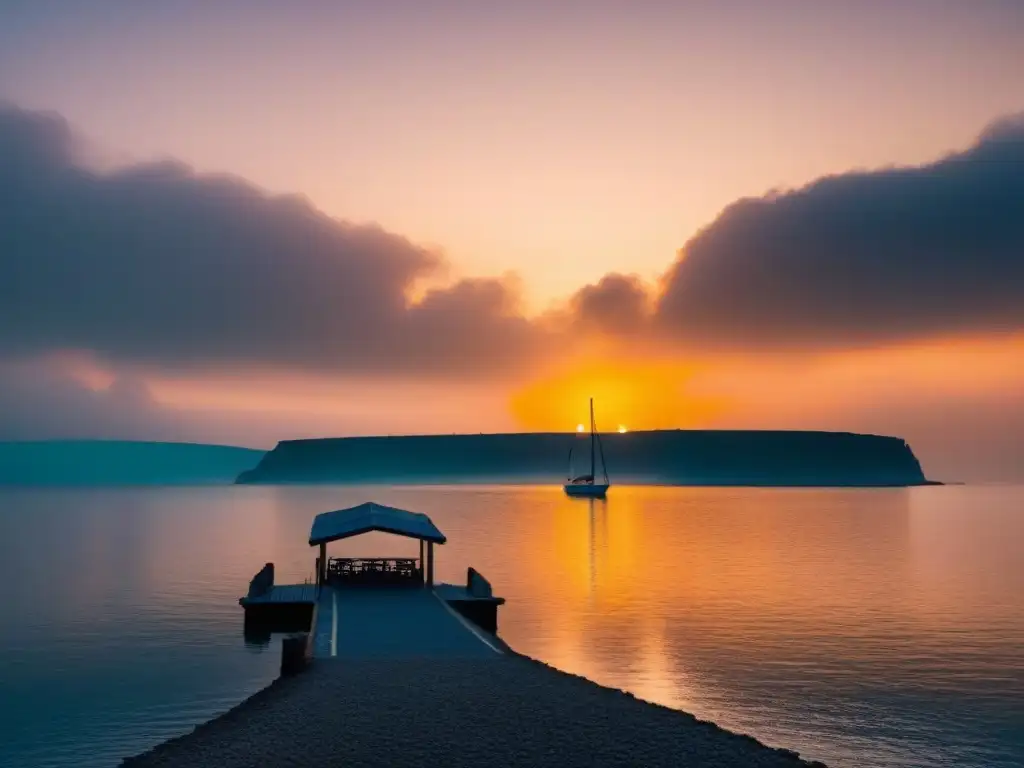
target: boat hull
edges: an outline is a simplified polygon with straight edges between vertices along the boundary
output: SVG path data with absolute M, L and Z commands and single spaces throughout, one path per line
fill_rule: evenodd
M 609 487 L 609 484 L 584 483 L 570 483 L 563 486 L 565 493 L 570 496 L 575 497 L 604 498 Z

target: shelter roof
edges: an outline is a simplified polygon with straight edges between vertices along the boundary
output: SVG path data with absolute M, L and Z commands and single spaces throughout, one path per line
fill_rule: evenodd
M 308 542 L 311 546 L 360 535 L 372 531 L 379 531 L 441 544 L 446 543 L 446 538 L 427 515 L 371 502 L 367 502 L 354 507 L 321 513 L 314 518 Z

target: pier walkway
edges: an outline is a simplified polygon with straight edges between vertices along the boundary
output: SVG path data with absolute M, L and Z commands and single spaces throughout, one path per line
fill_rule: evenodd
M 263 634 L 301 626 L 308 634 L 304 657 L 319 659 L 490 659 L 503 653 L 504 645 L 496 639 L 497 609 L 505 600 L 492 594 L 490 584 L 473 568 L 468 569 L 466 585 L 434 584 L 434 546 L 446 543 L 446 537 L 426 515 L 368 502 L 354 507 L 316 515 L 309 538 L 310 545 L 319 547 L 316 584 L 274 585 L 274 564 L 269 563 L 253 578 L 247 595 L 238 600 L 246 612 L 247 626 L 257 626 Z M 327 557 L 328 543 L 357 536 L 374 531 L 415 539 L 419 544 L 419 557 Z
M 323 585 L 316 610 L 316 625 L 313 630 L 313 658 L 369 659 L 462 658 L 492 659 L 502 655 L 500 644 L 458 614 L 431 590 L 404 587 L 350 588 Z
M 684 713 L 651 704 L 518 655 L 497 638 L 497 609 L 504 599 L 493 596 L 489 582 L 469 567 L 465 586 L 433 583 L 433 547 L 446 539 L 427 516 L 369 503 L 316 516 L 309 544 L 319 547 L 316 585 L 274 585 L 272 563 L 257 574 L 241 602 L 248 621 L 272 622 L 278 615 L 301 620 L 304 634 L 288 638 L 290 648 L 302 651 L 302 665 L 310 655 L 315 660 L 303 674 L 289 674 L 220 717 L 122 764 L 127 768 L 272 768 L 280 765 L 313 768 L 412 766 L 419 768 L 467 768 L 492 765 L 507 768 L 573 768 L 585 766 L 671 768 L 810 768 L 794 752 L 769 748 L 749 737 L 733 734 Z M 325 544 L 374 530 L 420 540 L 419 558 L 328 558 Z

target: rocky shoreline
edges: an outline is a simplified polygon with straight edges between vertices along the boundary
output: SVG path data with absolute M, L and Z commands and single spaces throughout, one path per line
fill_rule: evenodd
M 316 660 L 309 670 L 295 677 L 281 678 L 228 712 L 145 753 L 123 760 L 122 768 L 249 768 L 293 765 L 314 768 L 333 766 L 507 766 L 572 768 L 576 766 L 700 766 L 768 768 L 824 767 L 824 763 L 804 761 L 793 751 L 768 747 L 750 736 L 736 734 L 683 712 L 656 705 L 511 652 L 491 659 Z

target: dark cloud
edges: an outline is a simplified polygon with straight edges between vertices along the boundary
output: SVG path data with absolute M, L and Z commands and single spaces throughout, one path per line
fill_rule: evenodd
M 539 332 L 515 312 L 513 289 L 502 280 L 478 279 L 431 291 L 421 303 L 411 304 L 406 296 L 419 279 L 436 276 L 443 265 L 437 255 L 377 226 L 358 226 L 329 218 L 298 197 L 273 197 L 237 178 L 199 175 L 178 163 L 141 164 L 112 173 L 95 173 L 77 164 L 75 137 L 61 118 L 0 106 L 0 355 L 25 356 L 66 349 L 92 350 L 103 360 L 170 367 L 251 364 L 369 373 L 464 373 L 513 365 L 536 352 Z
M 570 303 L 573 318 L 584 328 L 615 332 L 621 331 L 632 332 L 643 328 L 649 313 L 650 298 L 644 285 L 638 277 L 613 273 L 605 276 L 598 283 L 585 286 L 574 295 Z
M 153 402 L 144 383 L 129 373 L 117 378 L 109 388 L 97 391 L 88 388 L 68 374 L 60 365 L 47 361 L 32 360 L 21 362 L 0 364 L 0 441 L 71 438 L 186 440 L 192 431 Z
M 1005 119 L 988 128 L 972 148 L 927 166 L 852 173 L 824 178 L 800 190 L 740 201 L 727 208 L 713 223 L 689 241 L 666 276 L 655 319 L 660 329 L 692 342 L 749 347 L 840 347 L 949 333 L 997 331 L 1024 328 L 1024 118 Z
M 61 350 L 92 350 L 102 361 L 169 368 L 238 366 L 308 368 L 344 373 L 461 375 L 522 365 L 559 348 L 550 322 L 531 322 L 518 313 L 516 288 L 502 279 L 471 279 L 430 291 L 416 303 L 407 298 L 419 280 L 437 277 L 444 266 L 437 254 L 376 226 L 354 225 L 327 217 L 301 198 L 272 196 L 235 177 L 199 175 L 179 163 L 138 164 L 112 173 L 93 172 L 80 164 L 74 134 L 60 117 L 0 106 L 0 358 L 29 357 Z M 854 173 L 825 178 L 797 191 L 738 201 L 687 244 L 664 278 L 661 297 L 653 297 L 635 276 L 611 274 L 575 293 L 562 320 L 582 330 L 668 336 L 694 343 L 747 347 L 839 347 L 951 332 L 1010 329 L 1024 327 L 1024 118 L 1010 118 L 988 128 L 973 148 L 925 167 Z

